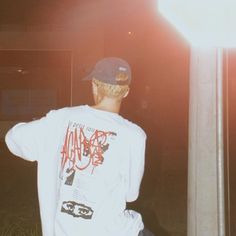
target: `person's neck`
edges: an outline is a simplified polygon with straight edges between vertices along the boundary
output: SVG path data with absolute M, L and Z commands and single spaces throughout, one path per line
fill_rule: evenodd
M 113 99 L 106 98 L 104 99 L 98 103 L 92 106 L 94 108 L 100 110 L 111 112 L 119 114 L 120 109 L 121 105 L 121 102 L 117 101 Z

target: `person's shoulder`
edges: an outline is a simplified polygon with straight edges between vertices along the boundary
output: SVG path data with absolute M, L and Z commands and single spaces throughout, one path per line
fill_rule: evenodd
M 82 104 L 81 106 L 65 107 L 57 109 L 50 110 L 46 115 L 47 116 L 58 116 L 56 117 L 62 116 L 66 116 L 71 113 L 83 111 L 84 109 L 83 110 L 84 106 Z
M 132 122 L 132 121 L 125 119 L 125 123 L 127 127 L 132 135 L 137 136 L 142 138 L 146 138 L 146 134 L 144 130 L 137 124 Z
M 70 107 L 62 107 L 64 108 L 54 109 L 50 110 L 46 115 L 47 118 L 57 117 L 65 115 L 68 111 L 69 111 Z

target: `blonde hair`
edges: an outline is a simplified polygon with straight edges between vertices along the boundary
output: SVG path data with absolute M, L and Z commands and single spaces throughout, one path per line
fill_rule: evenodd
M 93 79 L 93 83 L 97 84 L 98 92 L 104 96 L 111 98 L 122 100 L 122 99 L 128 91 L 129 90 L 129 86 L 127 85 L 114 85 L 102 82 L 94 78 Z

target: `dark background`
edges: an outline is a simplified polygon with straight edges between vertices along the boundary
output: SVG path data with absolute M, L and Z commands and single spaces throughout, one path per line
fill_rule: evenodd
M 16 1 L 0 1 L 0 127 L 1 131 L 0 168 L 0 235 L 41 235 L 38 208 L 36 178 L 36 163 L 30 163 L 12 156 L 7 150 L 3 141 L 4 134 L 15 122 L 32 120 L 43 115 L 49 110 L 67 106 L 83 104 L 92 104 L 91 85 L 80 80 L 90 72 L 96 61 L 104 57 L 111 56 L 121 57 L 128 61 L 132 67 L 133 77 L 130 94 L 122 106 L 121 115 L 139 124 L 147 133 L 147 145 L 145 175 L 142 183 L 140 197 L 135 203 L 129 204 L 130 207 L 141 212 L 146 226 L 158 236 L 185 236 L 187 225 L 187 176 L 189 77 L 189 46 L 181 36 L 158 15 L 157 2 L 153 0 L 80 0 Z M 229 140 L 229 183 L 230 190 L 229 199 L 230 207 L 229 218 L 231 225 L 232 235 L 236 234 L 236 207 L 234 186 L 236 181 L 235 166 L 235 140 L 236 136 L 234 124 L 235 116 L 235 110 L 234 106 L 236 83 L 234 79 L 236 55 L 235 51 L 230 51 L 229 56 L 228 73 L 225 73 L 225 81 L 228 74 L 229 94 L 229 134 Z

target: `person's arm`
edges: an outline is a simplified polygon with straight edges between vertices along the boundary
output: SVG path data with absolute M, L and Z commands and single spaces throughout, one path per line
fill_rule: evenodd
M 128 186 L 126 198 L 126 201 L 129 202 L 135 201 L 138 197 L 141 183 L 144 171 L 145 159 L 146 134 L 141 130 L 132 138 L 132 143 L 130 147 L 130 154 L 129 167 L 128 182 Z
M 49 132 L 51 132 L 50 129 L 51 120 L 53 119 L 53 113 L 56 111 L 51 111 L 44 117 L 38 120 L 26 123 L 20 123 L 16 125 L 11 129 L 8 132 L 5 137 L 5 141 L 9 149 L 13 154 L 22 158 L 29 161 L 35 161 L 39 159 L 39 149 L 45 148 L 44 147 L 48 133 Z

